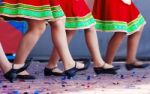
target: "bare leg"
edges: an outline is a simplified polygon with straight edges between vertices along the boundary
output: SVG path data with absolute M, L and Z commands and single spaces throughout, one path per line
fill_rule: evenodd
M 0 43 L 0 66 L 2 70 L 5 74 L 7 72 L 11 69 L 11 65 L 7 59 L 1 45 Z
M 31 51 L 35 44 L 36 44 L 40 37 L 43 33 L 45 29 L 45 21 L 32 20 L 28 20 L 28 27 L 29 25 L 27 33 L 25 34 L 20 44 L 16 54 L 16 59 L 15 57 L 14 63 L 18 64 L 22 64 L 26 62 L 25 61 L 27 57 Z M 28 73 L 24 71 L 24 72 L 20 74 L 28 74 Z
M 137 61 L 137 63 L 138 61 L 136 58 L 136 56 L 137 50 L 141 36 L 143 28 L 142 26 L 141 30 L 129 36 L 128 35 L 128 40 L 127 53 L 127 63 L 133 63 Z
M 51 54 L 49 62 L 47 66 L 46 67 L 51 69 L 57 66 L 57 64 L 60 58 L 58 53 L 57 52 L 57 51 L 54 47 L 52 53 L 53 54 Z M 68 44 L 69 44 L 73 37 L 75 33 L 75 30 L 70 31 L 72 30 L 70 30 L 66 32 L 67 34 L 67 40 Z
M 92 57 L 93 57 L 94 68 L 95 67 L 103 67 L 105 63 L 101 56 L 100 50 L 99 49 L 98 40 L 95 28 L 93 27 L 92 27 L 88 29 L 85 29 L 85 36 L 86 42 Z M 108 65 L 104 67 L 112 68 L 111 64 L 110 66 Z
M 52 22 L 50 22 L 50 24 L 52 28 L 51 27 L 52 31 L 52 39 L 56 49 L 57 49 L 58 52 L 60 57 L 61 57 L 62 60 L 64 65 L 65 70 L 67 70 L 73 68 L 75 66 L 75 62 L 72 57 L 69 51 L 67 40 L 65 29 L 63 21 L 59 20 Z
M 4 73 L 8 72 L 12 67 L 12 65 L 8 60 L 6 57 L 6 56 L 2 48 L 1 43 L 0 44 L 0 67 Z M 15 64 L 14 68 L 15 66 L 15 69 L 17 69 L 23 66 L 25 64 Z
M 121 32 L 116 32 L 112 37 L 109 42 L 108 45 L 106 55 L 105 60 L 108 64 L 112 64 L 113 61 L 115 56 L 116 52 L 118 49 L 124 38 L 126 34 Z

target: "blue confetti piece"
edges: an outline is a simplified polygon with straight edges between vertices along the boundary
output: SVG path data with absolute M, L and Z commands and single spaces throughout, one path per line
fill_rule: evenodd
M 14 90 L 16 91 L 13 91 L 13 94 L 20 94 L 18 90 Z
M 0 88 L 2 88 L 3 84 L 1 80 L 0 81 Z
M 137 72 L 132 72 L 132 74 L 135 74 Z
M 147 78 L 144 74 L 142 77 L 143 79 Z
M 40 94 L 38 90 L 36 90 L 35 89 L 34 94 Z
M 125 79 L 124 75 L 121 75 L 120 77 L 121 79 Z
M 62 86 L 63 87 L 65 87 L 64 83 Z
M 131 76 L 136 76 L 136 72 L 132 72 Z
M 62 80 L 66 80 L 66 76 L 64 76 L 60 79 Z
M 87 76 L 87 80 L 90 80 L 91 78 L 91 76 Z

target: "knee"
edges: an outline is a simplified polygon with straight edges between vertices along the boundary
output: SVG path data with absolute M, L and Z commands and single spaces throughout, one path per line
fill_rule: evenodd
M 38 22 L 34 24 L 31 25 L 31 27 L 29 23 L 29 27 L 28 31 L 33 34 L 35 35 L 33 36 L 41 36 L 45 31 L 46 27 L 46 23 L 44 22 Z
M 49 22 L 51 27 L 54 28 L 52 29 L 58 28 L 62 25 L 65 26 L 65 24 L 62 20 L 59 20 L 55 21 Z
M 92 27 L 85 29 L 85 32 L 96 32 L 96 30 L 94 26 L 90 26 Z
M 116 31 L 115 36 L 117 36 L 123 39 L 126 35 L 126 33 L 122 32 L 117 32 Z

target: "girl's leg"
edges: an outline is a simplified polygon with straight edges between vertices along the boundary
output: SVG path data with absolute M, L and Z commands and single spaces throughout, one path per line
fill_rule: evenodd
M 95 69 L 97 67 L 104 67 L 104 64 L 105 66 L 105 67 L 110 68 L 114 67 L 111 65 L 106 64 L 106 66 L 105 64 L 105 63 L 101 56 L 99 48 L 98 40 L 95 28 L 93 27 L 92 27 L 88 29 L 85 29 L 85 36 L 86 42 L 92 57 L 93 57 L 93 61 Z
M 136 56 L 137 50 L 141 36 L 143 28 L 142 26 L 141 30 L 129 36 L 128 37 L 127 53 L 127 62 L 128 64 L 132 63 L 136 63 L 137 64 L 142 62 L 138 62 L 138 59 L 137 61 Z
M 53 48 L 52 54 L 51 54 L 48 65 L 46 66 L 47 68 L 52 69 L 56 67 L 58 62 L 60 58 L 58 53 L 57 52 L 56 48 Z M 73 37 L 75 33 L 75 30 L 70 30 L 66 32 L 67 34 L 67 40 L 68 44 L 69 44 Z
M 4 73 L 4 74 L 8 72 L 12 67 L 12 65 L 8 60 L 3 50 L 1 43 L 0 44 L 0 67 Z M 14 68 L 17 69 L 21 68 L 24 64 L 15 64 Z
M 116 52 L 118 49 L 123 40 L 126 35 L 125 33 L 120 32 L 116 32 L 112 37 L 109 42 L 108 45 L 105 59 L 105 62 L 109 63 L 107 64 L 112 64 L 113 61 L 115 56 Z
M 5 55 L 5 54 L 2 48 L 2 45 L 0 43 L 0 64 L 1 62 L 0 66 L 2 70 L 4 73 L 8 72 L 11 68 L 12 67 Z
M 67 40 L 65 29 L 64 24 L 65 23 L 61 20 L 56 20 L 58 21 L 49 22 L 51 26 L 52 32 L 52 40 L 55 46 L 55 47 L 57 50 L 59 54 L 59 55 L 61 58 L 63 62 L 65 70 L 67 70 L 71 69 L 76 66 L 75 62 L 72 57 L 69 50 Z
M 143 64 L 143 62 L 137 60 L 136 57 L 137 50 L 141 36 L 143 28 L 142 26 L 141 30 L 129 36 L 128 35 L 128 40 L 127 55 L 127 62 L 126 66 L 127 70 L 131 70 L 135 68 L 145 68 L 149 66 L 149 64 Z
M 15 57 L 14 63 L 18 64 L 22 64 L 26 62 L 24 61 L 28 58 L 27 57 L 31 51 L 32 49 L 35 45 L 39 39 L 40 37 L 43 33 L 46 27 L 45 25 L 45 21 L 32 20 L 28 20 L 28 30 L 26 34 L 24 36 L 19 46 L 16 54 L 16 59 Z M 29 74 L 25 71 L 19 74 L 23 75 L 27 75 Z
M 57 65 L 59 61 L 60 58 L 58 53 L 55 47 L 54 47 L 51 55 L 49 59 L 49 63 L 48 64 L 45 68 L 44 71 L 44 75 L 47 76 L 55 75 L 56 76 L 61 76 L 63 73 L 63 71 L 58 68 Z M 67 32 L 67 40 L 68 44 L 69 44 L 72 38 L 75 33 L 75 30 L 72 30 L 71 32 L 71 30 Z

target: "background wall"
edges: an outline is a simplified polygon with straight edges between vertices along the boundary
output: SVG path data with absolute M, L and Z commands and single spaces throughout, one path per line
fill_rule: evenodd
M 140 40 L 140 45 L 139 47 L 137 56 L 142 59 L 150 59 L 150 42 L 149 44 L 150 36 L 150 31 L 149 33 L 150 27 L 150 0 L 134 0 L 135 3 L 139 9 L 140 10 L 147 21 L 147 25 L 145 26 L 141 41 Z M 29 58 L 33 58 L 40 59 L 41 57 L 46 58 L 49 56 L 52 50 L 52 46 L 53 46 L 50 36 L 50 27 L 47 27 L 46 31 L 37 44 L 31 53 L 29 57 Z M 69 47 L 70 47 L 70 50 L 74 58 L 76 58 L 81 57 L 79 58 L 85 57 L 89 57 L 90 55 L 87 48 L 86 43 L 85 45 L 84 32 L 82 31 L 78 31 L 74 37 L 74 38 L 71 43 Z M 106 48 L 108 41 L 112 34 L 110 33 L 104 33 L 98 32 L 98 36 L 100 47 L 101 52 L 104 57 L 106 49 Z M 118 53 L 117 54 L 117 58 L 125 58 L 126 52 L 126 40 L 125 40 L 119 49 Z M 92 0 L 86 0 L 89 2 Z

